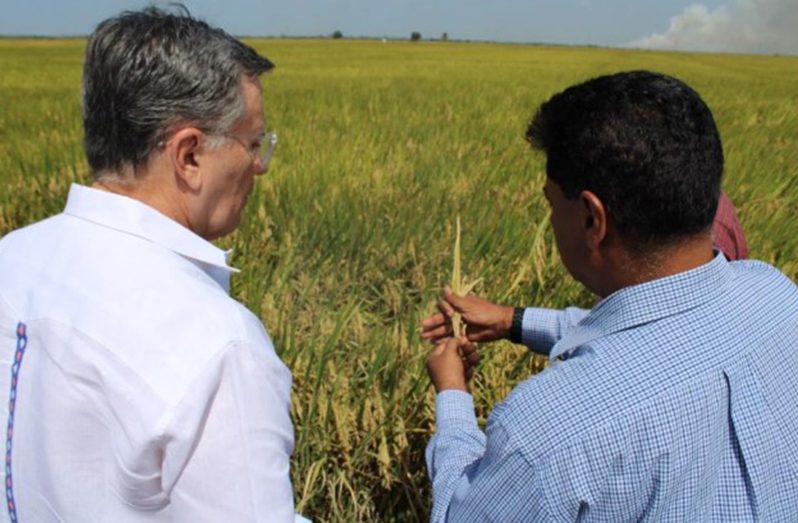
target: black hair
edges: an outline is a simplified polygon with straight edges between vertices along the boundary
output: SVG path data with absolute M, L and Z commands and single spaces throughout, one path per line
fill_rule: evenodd
M 555 95 L 541 106 L 527 129 L 527 140 L 547 154 L 546 172 L 549 178 L 558 184 L 567 198 L 576 198 L 583 189 L 595 193 L 606 206 L 609 216 L 627 245 L 643 248 L 670 243 L 676 239 L 705 231 L 710 227 L 716 211 L 723 168 L 723 153 L 717 129 L 710 110 L 697 93 L 680 80 L 661 74 L 645 71 L 633 71 L 599 77 L 571 87 Z

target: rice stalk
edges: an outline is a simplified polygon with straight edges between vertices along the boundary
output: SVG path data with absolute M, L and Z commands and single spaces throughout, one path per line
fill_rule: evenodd
M 481 277 L 468 284 L 462 275 L 461 252 L 461 225 L 459 213 L 456 220 L 456 233 L 455 244 L 453 254 L 453 265 L 451 283 L 450 287 L 454 293 L 460 296 L 465 296 L 481 281 Z M 455 311 L 451 319 L 453 336 L 457 338 L 465 336 L 465 326 L 461 314 Z

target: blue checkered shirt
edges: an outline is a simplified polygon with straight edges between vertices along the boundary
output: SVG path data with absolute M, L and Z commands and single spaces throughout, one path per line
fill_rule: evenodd
M 523 342 L 552 357 L 551 367 L 518 385 L 491 413 L 484 434 L 477 424 L 470 394 L 445 390 L 436 397 L 436 433 L 427 447 L 427 463 L 433 486 L 432 522 L 512 521 L 798 521 L 798 326 L 798 288 L 780 272 L 765 263 L 750 261 L 728 263 L 722 255 L 692 271 L 622 289 L 599 302 L 591 311 L 527 309 L 524 318 Z

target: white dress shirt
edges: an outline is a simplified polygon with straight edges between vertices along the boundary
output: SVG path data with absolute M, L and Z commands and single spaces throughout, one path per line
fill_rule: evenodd
M 295 521 L 288 462 L 294 443 L 290 409 L 291 374 L 275 353 L 271 340 L 257 317 L 228 295 L 230 268 L 223 251 L 140 201 L 73 184 L 64 213 L 8 234 L 0 242 L 0 396 L 8 418 L 4 483 L 7 509 L 0 511 L 0 521 L 43 522 L 206 522 Z

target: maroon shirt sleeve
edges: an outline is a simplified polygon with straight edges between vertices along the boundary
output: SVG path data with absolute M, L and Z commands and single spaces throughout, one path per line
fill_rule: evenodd
M 743 259 L 747 257 L 748 251 L 746 240 L 742 227 L 738 219 L 734 206 L 725 193 L 721 192 L 717 210 L 713 225 L 713 242 L 716 248 L 722 251 L 729 260 Z

